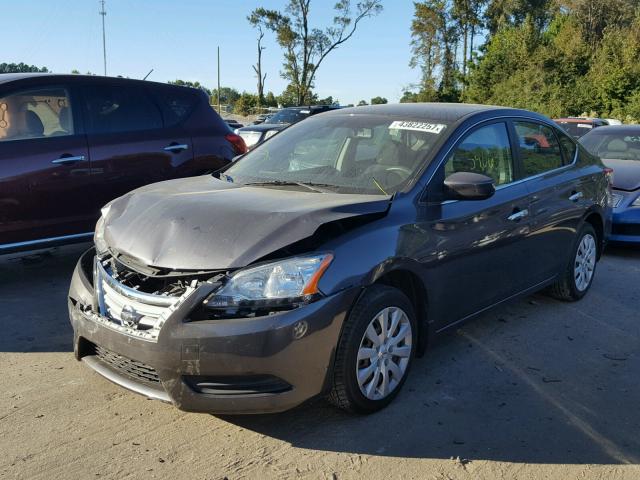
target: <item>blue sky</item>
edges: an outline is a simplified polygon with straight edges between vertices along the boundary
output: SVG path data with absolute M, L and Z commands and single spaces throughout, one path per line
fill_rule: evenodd
M 106 0 L 106 11 L 108 74 L 142 78 L 153 67 L 149 80 L 164 81 L 176 79 L 198 81 L 212 88 L 216 83 L 216 46 L 221 48 L 221 85 L 256 92 L 256 80 L 251 66 L 256 60 L 256 34 L 246 20 L 246 16 L 257 6 L 282 10 L 286 0 Z M 409 68 L 410 50 L 410 25 L 413 14 L 413 2 L 409 0 L 383 0 L 384 10 L 379 16 L 363 21 L 352 39 L 327 57 L 319 70 L 316 82 L 316 91 L 321 97 L 332 96 L 345 104 L 381 95 L 393 102 L 398 101 L 405 87 L 418 81 L 420 72 Z M 102 73 L 102 39 L 98 0 L 2 0 L 3 35 L 6 40 L 0 62 L 23 62 L 47 67 L 54 72 L 69 72 L 73 69 Z M 267 34 L 262 68 L 267 72 L 266 89 L 279 94 L 287 84 L 280 76 L 282 53 L 271 34 Z M 323 26 L 331 22 L 334 0 L 312 0 L 313 26 Z

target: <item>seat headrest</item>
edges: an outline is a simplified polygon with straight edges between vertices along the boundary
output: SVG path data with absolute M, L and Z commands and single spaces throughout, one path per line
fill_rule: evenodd
M 615 139 L 610 141 L 607 145 L 607 151 L 614 152 L 624 152 L 628 150 L 628 146 L 626 142 L 623 140 L 619 139 Z
M 66 132 L 71 133 L 72 128 L 72 124 L 71 113 L 69 107 L 61 107 L 59 114 L 59 123 L 61 128 Z
M 42 136 L 44 133 L 44 126 L 39 116 L 34 112 L 28 109 L 25 113 L 25 123 L 26 131 L 27 135 L 35 137 Z

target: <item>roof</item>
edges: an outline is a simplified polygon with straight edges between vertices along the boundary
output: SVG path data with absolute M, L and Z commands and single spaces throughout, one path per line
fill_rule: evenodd
M 509 110 L 518 111 L 504 107 L 458 103 L 401 103 L 397 104 L 389 104 L 361 106 L 342 109 L 336 112 L 327 113 L 322 115 L 351 114 L 376 114 L 400 116 L 404 116 L 412 118 L 432 118 L 452 123 L 470 114 L 494 110 Z
M 0 74 L 0 85 L 16 81 L 43 78 L 47 78 L 48 77 L 55 81 L 69 81 L 88 80 L 98 82 L 132 82 L 148 84 L 149 83 L 166 86 L 171 84 L 139 79 L 132 79 L 121 77 L 115 77 L 96 75 L 68 74 L 48 73 L 34 73 L 10 73 Z M 193 88 L 191 87 L 172 85 L 173 87 L 188 88 Z
M 615 134 L 619 134 L 640 135 L 640 125 L 634 124 L 636 125 L 608 125 L 596 128 L 588 132 L 593 135 L 597 134 L 600 135 Z

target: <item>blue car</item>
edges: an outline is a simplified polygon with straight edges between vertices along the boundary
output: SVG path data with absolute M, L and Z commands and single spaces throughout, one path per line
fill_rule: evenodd
M 613 170 L 613 216 L 612 233 L 608 240 L 615 242 L 620 242 L 640 244 L 640 125 L 621 125 L 617 126 L 606 126 L 594 129 L 580 139 L 580 143 L 591 153 L 600 157 L 605 165 Z

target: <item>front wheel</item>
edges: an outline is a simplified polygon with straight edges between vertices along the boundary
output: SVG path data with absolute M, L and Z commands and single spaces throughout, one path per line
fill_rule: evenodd
M 374 285 L 365 292 L 354 307 L 345 323 L 336 354 L 334 369 L 333 387 L 329 397 L 330 401 L 340 408 L 357 413 L 370 413 L 381 409 L 388 405 L 398 393 L 406 379 L 409 368 L 414 356 L 417 343 L 417 327 L 413 306 L 407 297 L 398 289 L 383 285 Z
M 590 287 L 594 277 L 596 266 L 598 250 L 598 238 L 593 227 L 586 222 L 581 229 L 577 237 L 577 241 L 572 252 L 571 261 L 562 276 L 550 288 L 551 295 L 561 300 L 568 301 L 575 301 L 580 299 L 586 294 Z

